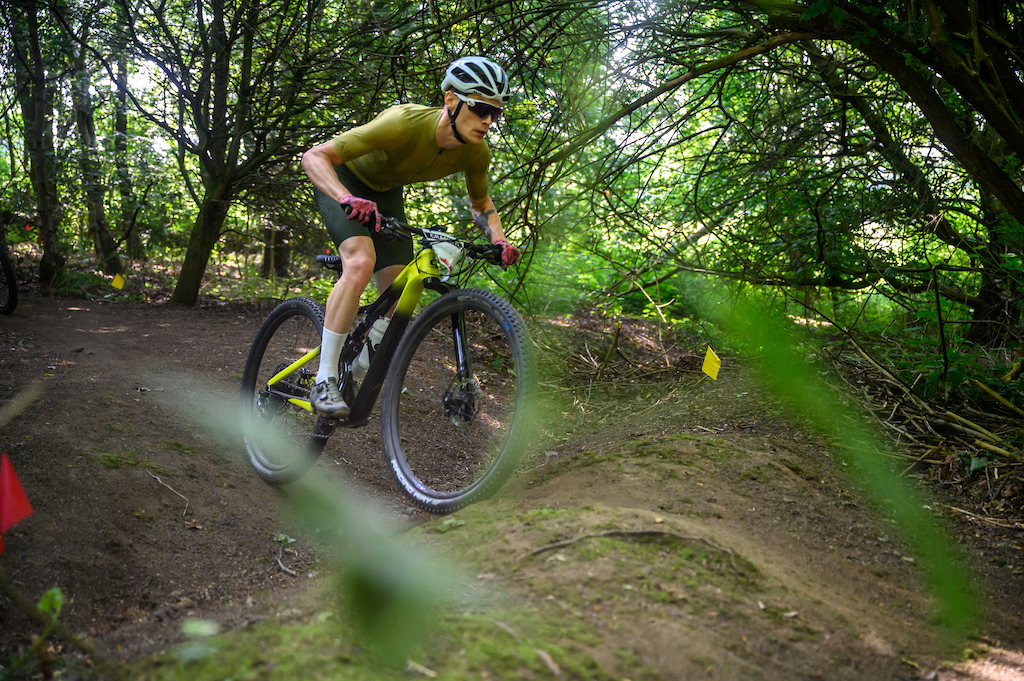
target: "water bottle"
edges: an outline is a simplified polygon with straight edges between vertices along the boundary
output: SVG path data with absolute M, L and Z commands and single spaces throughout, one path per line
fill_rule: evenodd
M 369 366 L 370 360 L 370 347 L 375 352 L 382 339 L 390 321 L 388 317 L 382 317 L 374 322 L 367 335 L 367 341 L 364 345 L 361 352 L 354 363 L 352 369 L 352 375 L 357 381 L 362 381 L 365 376 Z

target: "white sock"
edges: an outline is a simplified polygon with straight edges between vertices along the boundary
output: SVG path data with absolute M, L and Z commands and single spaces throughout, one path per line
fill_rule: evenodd
M 314 382 L 318 384 L 330 377 L 339 378 L 338 364 L 344 344 L 348 337 L 348 333 L 339 334 L 324 328 L 323 333 L 321 348 L 319 369 Z

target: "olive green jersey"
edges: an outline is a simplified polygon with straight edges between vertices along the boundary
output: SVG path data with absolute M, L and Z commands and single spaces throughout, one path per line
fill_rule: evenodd
M 410 104 L 389 107 L 370 122 L 347 131 L 331 141 L 341 160 L 353 173 L 369 187 L 381 192 L 411 183 L 435 180 L 464 171 L 469 195 L 473 200 L 489 196 L 488 177 L 490 153 L 486 140 L 480 144 L 463 144 L 454 149 L 442 149 L 436 142 L 436 129 L 442 109 Z

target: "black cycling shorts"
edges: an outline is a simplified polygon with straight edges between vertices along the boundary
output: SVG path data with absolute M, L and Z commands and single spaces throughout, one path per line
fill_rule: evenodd
M 372 239 L 376 256 L 374 268 L 375 272 L 392 265 L 405 265 L 412 261 L 413 251 L 411 240 L 386 238 L 357 221 L 349 219 L 345 210 L 336 202 L 318 189 L 314 188 L 315 201 L 326 228 L 335 246 L 339 248 L 343 241 L 354 236 L 368 236 Z M 382 215 L 396 218 L 404 223 L 408 222 L 405 214 L 403 188 L 399 186 L 384 192 L 378 192 L 368 187 L 351 172 L 343 163 L 335 168 L 339 180 L 355 196 L 374 201 Z

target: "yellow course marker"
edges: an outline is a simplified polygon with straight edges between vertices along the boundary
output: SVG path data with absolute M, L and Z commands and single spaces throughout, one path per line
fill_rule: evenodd
M 116 274 L 112 281 L 113 288 L 120 290 L 125 286 L 126 281 L 120 274 Z
M 721 365 L 721 360 L 710 347 L 708 347 L 702 368 L 703 372 L 710 376 L 712 380 L 717 380 L 717 376 Z

